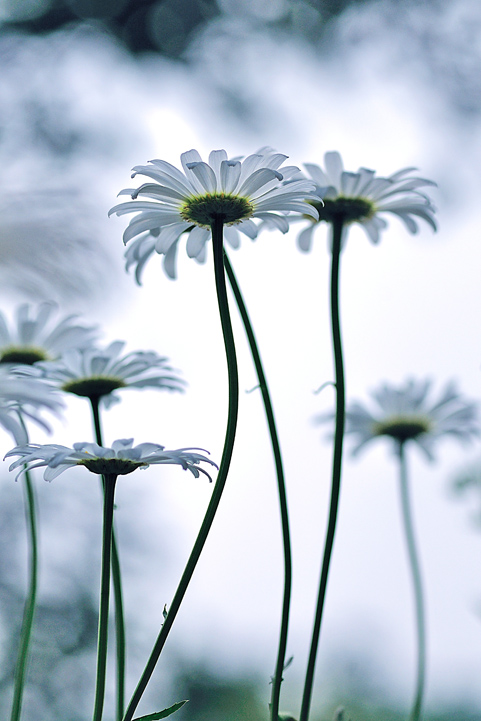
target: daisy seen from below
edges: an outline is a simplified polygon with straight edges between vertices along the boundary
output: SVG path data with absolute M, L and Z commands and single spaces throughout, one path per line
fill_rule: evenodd
M 403 526 L 412 581 L 416 619 L 417 661 L 415 688 L 409 721 L 418 721 L 421 717 L 424 696 L 426 667 L 426 632 L 424 595 L 422 578 L 413 520 L 406 454 L 405 447 L 409 444 L 418 446 L 430 461 L 434 460 L 434 447 L 444 437 L 453 437 L 464 443 L 479 434 L 478 409 L 476 404 L 463 398 L 457 390 L 454 382 L 448 383 L 435 401 L 429 399 L 431 384 L 430 380 L 418 381 L 410 379 L 400 386 L 385 384 L 371 394 L 377 407 L 372 411 L 356 401 L 348 409 L 346 415 L 347 426 L 346 433 L 353 435 L 357 441 L 353 454 L 357 454 L 365 446 L 378 438 L 387 437 L 393 441 L 399 468 L 399 487 Z
M 447 384 L 438 399 L 429 400 L 432 383 L 428 380 L 418 381 L 409 378 L 404 384 L 396 386 L 386 383 L 371 393 L 374 403 L 373 411 L 358 402 L 353 402 L 346 411 L 346 433 L 355 437 L 357 442 L 353 450 L 353 456 L 371 442 L 381 437 L 390 437 L 397 446 L 412 442 L 422 450 L 429 460 L 434 460 L 434 450 L 437 443 L 444 436 L 452 436 L 462 442 L 470 440 L 479 433 L 477 404 L 463 398 L 459 393 L 454 382 Z
M 93 473 L 106 476 L 126 475 L 140 468 L 146 468 L 151 465 L 179 465 L 185 470 L 189 470 L 196 478 L 202 473 L 212 480 L 210 476 L 199 464 L 204 462 L 216 467 L 215 463 L 206 456 L 196 452 L 201 449 L 186 448 L 168 451 L 164 446 L 153 443 L 143 443 L 137 446 L 133 446 L 133 439 L 121 439 L 113 442 L 112 447 L 104 447 L 94 443 L 87 442 L 75 443 L 72 448 L 54 444 L 30 444 L 20 445 L 8 452 L 5 457 L 20 456 L 8 469 L 11 471 L 21 467 L 20 475 L 26 466 L 29 470 L 34 468 L 45 467 L 44 477 L 45 481 L 51 481 L 66 470 L 75 466 L 84 466 Z
M 58 309 L 56 304 L 52 302 L 46 302 L 34 307 L 28 303 L 20 305 L 17 309 L 15 321 L 9 324 L 4 314 L 0 312 L 0 363 L 7 363 L 31 365 L 37 361 L 52 360 L 57 358 L 66 351 L 73 348 L 82 348 L 90 346 L 98 334 L 95 327 L 82 325 L 77 322 L 77 316 L 73 315 L 64 316 L 56 322 L 54 316 Z
M 317 164 L 307 163 L 303 165 L 316 185 L 316 192 L 323 199 L 323 204 L 313 203 L 319 214 L 319 220 L 313 222 L 309 217 L 309 225 L 298 235 L 297 242 L 300 249 L 306 252 L 310 250 L 314 232 L 318 224 L 323 221 L 332 223 L 336 220 L 341 221 L 345 227 L 355 222 L 361 225 L 372 242 L 379 243 L 381 231 L 387 227 L 387 221 L 379 214 L 390 213 L 398 216 L 412 234 L 418 231 L 417 218 L 422 218 L 436 231 L 434 217 L 435 209 L 429 197 L 418 190 L 427 186 L 435 186 L 435 182 L 411 175 L 417 169 L 412 167 L 403 169 L 387 177 L 376 176 L 375 171 L 360 167 L 357 172 L 348 172 L 344 170 L 342 158 L 338 152 L 327 152 L 324 157 L 324 170 Z
M 183 391 L 185 382 L 172 371 L 167 358 L 152 351 L 134 351 L 124 354 L 125 341 L 115 341 L 103 349 L 96 347 L 69 350 L 63 354 L 60 360 L 53 362 L 42 362 L 37 364 L 32 372 L 41 373 L 42 377 L 53 382 L 62 390 L 97 402 L 101 399 L 104 406 L 108 407 L 119 400 L 114 392 L 124 388 L 154 388 L 173 391 Z
M 149 165 L 134 167 L 132 177 L 141 174 L 155 181 L 145 183 L 138 188 L 121 190 L 120 195 L 131 195 L 131 201 L 114 206 L 109 213 L 119 215 L 137 213 L 131 220 L 123 235 L 125 244 L 140 235 L 127 252 L 127 267 L 136 264 L 136 275 L 138 282 L 145 263 L 154 252 L 164 255 L 164 270 L 169 277 L 175 278 L 177 245 L 181 235 L 189 230 L 186 249 L 188 256 L 202 263 L 206 257 L 206 246 L 215 219 L 221 219 L 226 239 L 234 248 L 239 246 L 239 231 L 253 239 L 257 237 L 259 227 L 253 220 L 257 219 L 286 233 L 289 226 L 285 213 L 293 211 L 305 214 L 314 220 L 318 219 L 317 205 L 306 205 L 306 199 L 323 204 L 314 192 L 315 182 L 304 178 L 294 179 L 300 170 L 293 166 L 280 167 L 287 157 L 266 147 L 242 160 L 237 159 L 229 160 L 225 149 L 210 152 L 208 164 L 195 149 L 181 155 L 182 171 L 164 160 L 152 160 Z
M 21 468 L 16 476 L 36 468 L 45 467 L 44 479 L 50 481 L 72 467 L 83 466 L 91 472 L 102 476 L 104 487 L 102 550 L 97 651 L 97 669 L 93 721 L 101 721 L 103 713 L 107 659 L 107 650 L 112 552 L 114 503 L 116 482 L 119 475 L 126 475 L 140 468 L 146 468 L 152 465 L 179 465 L 185 470 L 189 471 L 197 478 L 202 474 L 211 479 L 210 474 L 199 464 L 206 463 L 217 468 L 216 464 L 195 448 L 183 448 L 175 450 L 166 450 L 163 446 L 153 443 L 143 443 L 137 446 L 133 446 L 133 439 L 121 439 L 114 442 L 110 448 L 101 446 L 95 443 L 75 443 L 72 448 L 54 444 L 41 445 L 35 444 L 20 445 L 8 452 L 5 457 L 20 456 L 10 466 L 11 471 Z

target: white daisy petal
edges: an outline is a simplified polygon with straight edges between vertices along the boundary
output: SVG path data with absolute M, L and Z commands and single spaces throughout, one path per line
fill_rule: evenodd
M 192 231 L 189 234 L 186 247 L 187 253 L 190 258 L 196 258 L 202 250 L 209 237 L 209 231 L 206 229 L 198 227 L 194 227 Z
M 240 246 L 240 238 L 238 230 L 233 226 L 224 228 L 224 238 L 229 244 L 233 249 L 238 249 Z
M 176 258 L 178 245 L 176 241 L 169 249 L 165 255 L 163 261 L 163 268 L 167 276 L 173 280 L 177 279 L 176 278 Z
M 217 183 L 215 174 L 211 167 L 207 163 L 201 162 L 187 164 L 188 169 L 193 172 L 200 182 L 204 190 L 208 193 L 215 193 L 217 189 Z
M 220 180 L 221 176 L 221 167 L 222 163 L 227 161 L 227 154 L 224 149 L 212 151 L 209 155 L 208 165 L 212 168 L 217 180 Z
M 225 193 L 231 193 L 235 190 L 239 180 L 241 171 L 241 163 L 237 161 L 226 161 L 226 160 L 221 163 L 220 170 L 220 183 L 221 187 Z
M 166 254 L 169 250 L 173 243 L 177 242 L 181 234 L 187 230 L 189 226 L 186 222 L 180 222 L 178 223 L 174 223 L 163 228 L 160 233 L 155 242 L 155 251 L 160 254 Z
M 265 168 L 260 168 L 250 175 L 239 188 L 239 195 L 251 196 L 262 187 L 271 182 L 277 180 L 282 180 L 282 175 L 273 170 Z
M 331 152 L 327 152 L 324 157 L 325 166 L 329 180 L 329 184 L 340 190 L 341 176 L 343 169 L 343 163 L 340 154 L 336 151 Z
M 297 244 L 300 249 L 304 252 L 308 252 L 311 248 L 312 244 L 312 238 L 315 227 L 313 223 L 304 229 L 297 237 Z

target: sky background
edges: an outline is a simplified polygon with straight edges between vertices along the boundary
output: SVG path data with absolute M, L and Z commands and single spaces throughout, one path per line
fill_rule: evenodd
M 181 240 L 176 282 L 165 277 L 158 255 L 148 261 L 141 289 L 122 269 L 124 218 L 106 218 L 119 189 L 130 186 L 130 168 L 157 156 L 178 165 L 180 153 L 196 147 L 205 158 L 212 149 L 225 148 L 230 156 L 246 155 L 267 144 L 288 155 L 290 164 L 322 163 L 325 151 L 339 150 L 349 171 L 364 165 L 385 176 L 410 165 L 439 186 L 430 192 L 438 209 L 438 234 L 425 225 L 412 237 L 394 216 L 376 248 L 358 227 L 351 228 L 342 260 L 341 299 L 348 399 L 364 399 L 382 381 L 401 383 L 408 377 L 433 378 L 433 399 L 452 377 L 471 400 L 481 397 L 480 271 L 479 260 L 481 134 L 480 121 L 481 8 L 472 1 L 414 3 L 376 2 L 353 4 L 327 20 L 307 3 L 222 1 L 217 16 L 198 25 L 178 57 L 146 52 L 133 55 L 98 22 L 72 24 L 45 36 L 20 35 L 8 29 L 0 38 L 4 69 L 0 81 L 3 222 L 0 231 L 2 306 L 8 313 L 20 300 L 56 299 L 62 306 L 104 326 L 104 340 L 128 339 L 129 349 L 153 349 L 168 356 L 190 384 L 185 395 L 126 390 L 119 405 L 105 413 L 105 441 L 128 436 L 176 447 L 198 445 L 220 460 L 226 417 L 226 370 L 217 312 L 211 255 L 203 267 L 188 258 Z M 296 249 L 296 225 L 286 236 L 269 231 L 230 254 L 254 325 L 271 390 L 285 462 L 293 534 L 294 584 L 288 655 L 295 659 L 285 677 L 285 695 L 295 708 L 307 654 L 329 498 L 330 462 L 329 429 L 315 425 L 315 417 L 333 408 L 333 389 L 314 392 L 333 377 L 328 310 L 329 258 L 326 227 L 318 228 L 311 254 Z M 241 399 L 238 435 L 224 499 L 159 670 L 177 655 L 201 660 L 222 670 L 252 669 L 267 681 L 274 670 L 282 588 L 282 559 L 275 476 L 263 411 L 255 376 L 240 323 L 233 308 L 240 372 Z M 408 708 L 413 687 L 415 651 L 412 598 L 401 526 L 395 462 L 388 441 L 378 440 L 355 462 L 346 455 L 339 519 L 319 654 L 316 698 L 356 683 L 378 695 L 388 694 Z M 428 465 L 414 447 L 409 454 L 415 520 L 425 581 L 428 622 L 428 708 L 466 699 L 481 709 L 481 535 L 472 518 L 481 498 L 453 499 L 452 477 L 470 461 L 481 461 L 480 443 L 466 450 L 449 441 L 439 443 L 437 464 Z M 137 616 L 130 671 L 134 679 L 158 630 L 162 609 L 172 596 L 212 491 L 207 483 L 172 470 L 153 469 L 123 478 L 118 490 L 118 531 L 125 548 L 128 613 Z M 97 479 L 80 471 L 38 488 L 45 510 L 43 595 L 56 594 L 87 570 L 96 584 L 96 550 L 86 550 L 91 537 L 100 534 Z M 71 399 L 65 422 L 56 424 L 54 442 L 69 444 L 91 437 L 88 408 L 82 399 Z

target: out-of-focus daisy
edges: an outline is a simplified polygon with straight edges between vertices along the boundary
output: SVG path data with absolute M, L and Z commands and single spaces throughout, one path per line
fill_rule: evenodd
M 18 444 L 26 443 L 28 439 L 25 427 L 24 420 L 30 419 L 46 430 L 50 430 L 48 425 L 39 414 L 43 409 L 56 413 L 64 406 L 52 387 L 43 381 L 35 378 L 19 378 L 11 372 L 8 366 L 0 366 L 0 424 L 6 431 L 10 433 Z
M 74 348 L 82 348 L 90 346 L 98 334 L 96 328 L 78 324 L 76 315 L 68 315 L 55 322 L 54 316 L 57 311 L 57 305 L 52 302 L 46 302 L 39 304 L 36 308 L 29 304 L 23 304 L 18 307 L 14 324 L 9 324 L 4 314 L 0 312 L 0 363 L 6 363 L 30 365 L 38 361 L 55 359 L 68 350 Z
M 438 440 L 444 436 L 452 436 L 461 441 L 466 441 L 479 434 L 478 415 L 478 408 L 476 404 L 465 399 L 458 393 L 454 382 L 448 383 L 438 399 L 431 402 L 428 398 L 431 387 L 430 380 L 418 381 L 409 378 L 403 385 L 397 386 L 385 384 L 371 394 L 376 406 L 372 411 L 358 401 L 353 403 L 346 409 L 346 433 L 355 436 L 357 443 L 352 454 L 357 454 L 365 445 L 382 436 L 391 437 L 398 445 L 412 441 L 420 447 L 430 460 L 434 459 L 433 451 Z
M 122 355 L 125 342 L 117 341 L 102 349 L 95 347 L 67 351 L 59 361 L 38 363 L 32 371 L 41 373 L 44 378 L 57 384 L 61 390 L 97 401 L 102 398 L 103 405 L 108 407 L 119 399 L 113 393 L 122 388 L 155 388 L 176 391 L 183 391 L 184 381 L 173 373 L 167 358 L 152 352 L 135 351 Z
M 435 208 L 428 196 L 418 190 L 420 188 L 437 185 L 434 182 L 411 175 L 417 168 L 406 168 L 386 177 L 376 177 L 375 171 L 361 167 L 357 172 L 348 172 L 344 170 L 342 158 L 338 152 L 327 152 L 324 157 L 325 170 L 316 164 L 306 163 L 305 168 L 316 184 L 316 192 L 323 200 L 322 204 L 316 201 L 310 201 L 318 211 L 320 217 L 317 221 L 307 217 L 308 225 L 298 236 L 297 240 L 299 248 L 304 251 L 310 251 L 313 234 L 318 224 L 323 221 L 331 223 L 335 220 L 342 220 L 345 226 L 359 222 L 373 243 L 379 242 L 381 231 L 388 225 L 380 214 L 393 213 L 401 219 L 412 234 L 418 231 L 417 217 L 423 219 L 436 231 L 436 226 L 434 219 Z
M 20 456 L 10 467 L 11 471 L 21 467 L 17 477 L 26 469 L 45 467 L 44 476 L 45 481 L 51 481 L 66 470 L 77 465 L 84 466 L 93 473 L 106 476 L 129 474 L 139 468 L 146 468 L 151 465 L 179 465 L 185 470 L 189 470 L 196 478 L 202 473 L 211 479 L 210 475 L 198 465 L 205 462 L 217 468 L 216 464 L 203 454 L 195 452 L 202 449 L 186 448 L 174 450 L 165 450 L 164 446 L 153 443 L 144 443 L 133 447 L 133 439 L 121 439 L 113 442 L 110 448 L 87 442 L 75 443 L 72 448 L 54 444 L 39 445 L 35 444 L 20 445 L 8 452 L 5 457 Z
M 431 386 L 430 380 L 418 381 L 409 378 L 402 386 L 383 385 L 371 394 L 376 404 L 373 412 L 358 402 L 352 404 L 346 411 L 346 433 L 356 437 L 357 443 L 354 449 L 354 455 L 367 444 L 383 436 L 392 439 L 397 460 L 399 464 L 399 477 L 402 518 L 414 594 L 417 647 L 416 680 L 410 717 L 411 721 L 420 721 L 424 697 L 426 656 L 426 629 L 423 585 L 412 512 L 408 474 L 406 446 L 410 443 L 418 445 L 430 460 L 434 460 L 433 450 L 437 442 L 444 436 L 452 436 L 461 441 L 467 441 L 479 433 L 476 404 L 466 400 L 458 392 L 453 381 L 447 384 L 437 400 L 433 401 L 428 398 Z
M 280 167 L 287 157 L 268 148 L 264 148 L 242 160 L 229 160 L 225 150 L 212 151 L 206 164 L 195 149 L 181 155 L 182 171 L 164 160 L 152 160 L 149 165 L 134 167 L 132 177 L 138 174 L 145 175 L 155 181 L 143 184 L 138 189 L 123 189 L 119 195 L 131 195 L 132 201 L 117 205 L 111 209 L 109 214 L 137 213 L 131 220 L 123 236 L 125 244 L 137 236 L 132 249 L 127 254 L 127 267 L 137 263 L 136 277 L 138 281 L 143 267 L 154 251 L 164 255 L 164 269 L 169 277 L 176 278 L 175 261 L 178 241 L 183 232 L 190 231 L 187 242 L 187 255 L 202 263 L 206 256 L 206 243 L 210 236 L 213 219 L 221 217 L 225 227 L 225 238 L 234 248 L 239 246 L 238 230 L 254 240 L 259 232 L 254 218 L 286 233 L 289 227 L 285 212 L 296 211 L 318 220 L 317 204 L 323 204 L 314 192 L 315 182 L 304 178 L 294 179 L 300 170 L 293 166 Z M 306 204 L 306 200 L 313 201 L 311 205 Z

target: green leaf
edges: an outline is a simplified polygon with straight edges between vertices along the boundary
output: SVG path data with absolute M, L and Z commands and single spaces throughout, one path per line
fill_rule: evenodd
M 182 707 L 188 700 L 183 700 L 185 701 L 178 702 L 171 706 L 161 711 L 139 717 L 138 717 L 132 721 L 158 721 L 167 717 L 174 713 Z

